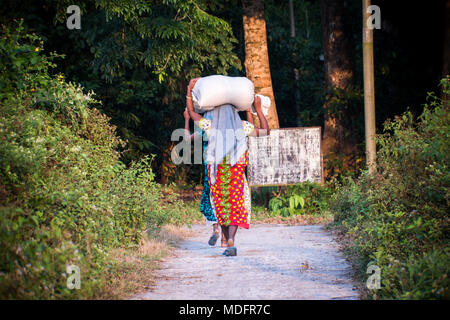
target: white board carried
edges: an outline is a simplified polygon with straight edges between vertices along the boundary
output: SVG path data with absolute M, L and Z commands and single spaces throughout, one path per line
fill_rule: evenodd
M 249 137 L 249 146 L 248 150 L 249 162 L 247 167 L 248 179 L 249 186 L 264 186 L 285 185 L 294 184 L 307 181 L 323 183 L 323 165 L 321 147 L 321 127 L 304 127 L 297 128 L 272 129 L 269 136 L 259 137 Z

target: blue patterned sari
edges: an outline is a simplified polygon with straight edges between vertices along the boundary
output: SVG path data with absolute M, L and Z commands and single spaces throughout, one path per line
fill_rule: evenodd
M 204 169 L 203 173 L 204 177 L 203 182 L 203 190 L 200 205 L 200 210 L 206 219 L 208 223 L 217 223 L 217 219 L 214 211 L 211 205 L 210 198 L 210 185 L 208 177 L 208 165 L 205 157 L 203 157 L 203 163 Z M 203 155 L 206 155 L 206 150 L 208 146 L 208 136 L 204 130 L 199 129 L 198 133 L 202 138 L 202 147 Z M 206 113 L 204 117 L 211 119 L 210 114 Z

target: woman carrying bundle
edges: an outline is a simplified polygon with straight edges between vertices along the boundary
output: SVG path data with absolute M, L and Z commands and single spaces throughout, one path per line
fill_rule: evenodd
M 235 237 L 238 227 L 249 228 L 248 219 L 250 211 L 250 192 L 245 176 L 245 168 L 247 164 L 247 152 L 246 135 L 263 136 L 269 134 L 268 124 L 261 109 L 261 101 L 259 97 L 255 96 L 254 105 L 262 128 L 255 128 L 250 122 L 241 120 L 237 111 L 232 105 L 224 105 L 216 107 L 211 112 L 212 120 L 206 119 L 194 111 L 191 91 L 198 79 L 192 79 L 189 84 L 187 91 L 186 102 L 189 115 L 208 136 L 207 159 L 211 198 L 211 205 L 214 211 L 228 247 L 223 254 L 232 256 L 236 255 L 237 251 L 234 245 Z
M 204 173 L 202 194 L 200 204 L 200 210 L 205 218 L 208 226 L 212 225 L 213 229 L 213 232 L 208 242 L 209 245 L 214 246 L 216 243 L 219 236 L 220 232 L 216 216 L 212 208 L 210 200 L 210 188 L 208 174 L 208 168 L 207 163 L 205 158 L 203 156 Z M 199 128 L 194 134 L 190 134 L 189 123 L 190 117 L 186 108 L 183 114 L 185 121 L 185 140 L 190 141 L 201 138 L 202 140 L 202 154 L 205 154 L 206 152 L 208 142 L 208 138 L 205 131 Z M 210 110 L 203 115 L 204 118 L 211 120 L 212 116 Z M 224 239 L 223 234 L 221 239 Z

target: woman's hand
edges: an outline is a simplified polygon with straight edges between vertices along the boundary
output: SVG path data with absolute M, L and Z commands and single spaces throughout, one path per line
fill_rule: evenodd
M 190 120 L 190 116 L 188 111 L 186 107 L 183 113 L 183 117 L 184 115 L 185 120 Z
M 199 78 L 195 78 L 190 81 L 188 86 L 187 89 L 186 102 L 187 110 L 191 119 L 195 122 L 201 120 L 202 116 L 199 114 L 195 112 L 193 104 L 191 91 L 195 84 Z
M 194 78 L 196 79 L 191 79 L 188 86 L 187 91 L 189 95 L 191 91 L 192 90 L 196 83 L 200 78 Z
M 252 124 L 254 124 L 252 113 L 252 109 L 251 107 L 246 110 L 246 115 L 247 121 L 251 123 Z
M 255 95 L 254 104 L 255 109 L 260 123 L 261 128 L 256 128 L 256 126 L 251 135 L 256 136 L 265 136 L 270 134 L 270 130 L 268 124 L 267 119 L 266 119 L 262 110 L 262 104 L 261 99 L 260 97 Z
M 254 106 L 257 113 L 262 111 L 262 104 L 261 99 L 260 97 L 255 95 L 254 102 Z

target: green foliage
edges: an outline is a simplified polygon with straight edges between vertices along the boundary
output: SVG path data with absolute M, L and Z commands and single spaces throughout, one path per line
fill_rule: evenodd
M 393 261 L 391 267 L 383 269 L 385 280 L 381 282 L 384 287 L 381 295 L 374 294 L 374 297 L 404 299 L 410 300 L 415 299 L 434 299 L 439 298 L 449 300 L 449 265 L 448 267 L 450 252 L 449 248 L 440 248 L 418 255 L 412 255 L 408 257 L 406 261 Z
M 156 75 L 160 83 L 170 75 L 176 75 L 184 72 L 183 68 L 189 65 L 192 70 L 191 76 L 196 75 L 211 66 L 215 67 L 217 72 L 226 74 L 228 67 L 233 66 L 240 67 L 239 59 L 232 53 L 233 43 L 237 42 L 234 38 L 229 24 L 223 20 L 207 12 L 207 4 L 185 0 L 161 1 L 154 2 L 121 0 L 123 1 L 99 0 L 91 0 L 83 3 L 83 26 L 80 34 L 81 38 L 94 54 L 93 69 L 109 82 L 116 78 L 126 75 L 127 70 L 140 66 L 146 66 Z M 65 10 L 72 2 L 59 0 L 56 21 L 65 22 L 66 16 Z
M 285 217 L 297 215 L 315 215 L 323 213 L 328 209 L 328 202 L 333 191 L 329 186 L 325 186 L 315 183 L 306 182 L 305 183 L 301 183 L 292 186 L 288 186 L 284 192 L 273 193 L 274 196 L 268 201 L 268 207 L 272 217 L 279 215 Z
M 22 25 L 12 31 L 5 27 L 1 30 L 0 51 L 2 58 L 0 64 L 0 81 L 3 85 L 0 91 L 0 264 L 0 298 L 36 299 L 49 298 L 90 298 L 102 285 L 100 280 L 105 271 L 105 261 L 108 250 L 115 247 L 137 246 L 148 225 L 159 226 L 164 223 L 180 223 L 185 221 L 180 203 L 173 197 L 162 199 L 160 186 L 154 180 L 154 174 L 151 168 L 151 158 L 147 157 L 127 167 L 119 161 L 120 153 L 115 151 L 125 143 L 116 136 L 115 129 L 109 122 L 109 118 L 92 107 L 96 102 L 92 97 L 92 93 L 84 94 L 80 86 L 64 81 L 63 75 L 51 76 L 48 72 L 52 66 L 51 58 L 41 54 L 43 50 L 42 43 L 38 38 L 23 33 Z M 81 289 L 70 291 L 66 285 L 66 265 L 77 265 L 81 271 Z
M 371 292 L 372 298 L 429 299 L 449 298 L 450 253 L 448 249 L 450 224 L 449 209 L 450 165 L 450 121 L 449 104 L 430 94 L 423 113 L 416 121 L 409 111 L 391 121 L 386 122 L 384 133 L 377 137 L 378 148 L 377 157 L 378 174 L 371 176 L 366 172 L 356 181 L 349 180 L 339 191 L 334 198 L 331 208 L 335 215 L 335 222 L 343 225 L 354 240 L 353 247 L 362 260 L 366 261 L 370 260 L 381 268 L 381 289 Z M 442 80 L 445 92 L 449 93 L 449 78 Z
M 119 148 L 122 161 L 128 164 L 148 154 L 156 154 L 152 166 L 158 179 L 174 181 L 176 174 L 185 169 L 189 179 L 200 176 L 201 169 L 179 166 L 167 171 L 172 145 L 170 141 L 172 131 L 183 126 L 182 113 L 185 107 L 186 86 L 189 79 L 200 75 L 239 73 L 242 69 L 241 62 L 233 51 L 237 42 L 228 23 L 215 15 L 216 10 L 226 11 L 230 8 L 218 1 L 195 1 L 185 0 L 167 1 L 91 0 L 78 3 L 81 10 L 81 30 L 70 30 L 66 27 L 67 7 L 75 3 L 68 1 L 45 0 L 38 3 L 33 0 L 16 1 L 6 0 L 0 10 L 6 24 L 23 17 L 25 29 L 44 38 L 46 50 L 65 54 L 65 58 L 55 69 L 71 81 L 79 83 L 85 88 L 95 91 L 95 98 L 103 103 L 96 107 L 111 118 L 111 123 L 117 126 L 117 132 L 127 143 L 126 147 Z
M 53 53 L 49 57 L 40 55 L 40 50 L 42 50 L 43 44 L 35 34 L 23 34 L 24 28 L 22 22 L 18 26 L 18 32 L 11 34 L 9 28 L 3 25 L 1 31 L 0 56 L 2 63 L 2 67 L 0 70 L 0 100 L 3 100 L 7 94 L 11 94 L 16 90 L 33 90 L 46 84 L 49 80 L 48 69 L 55 66 L 50 62 L 57 56 Z M 19 43 L 24 40 L 27 41 L 23 44 Z

